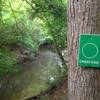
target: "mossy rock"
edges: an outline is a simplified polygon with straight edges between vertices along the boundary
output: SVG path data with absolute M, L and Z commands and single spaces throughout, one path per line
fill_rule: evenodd
M 0 99 L 5 100 L 24 100 L 34 96 L 38 95 L 43 92 L 47 90 L 54 85 L 55 85 L 60 81 L 61 81 L 64 76 L 64 69 L 65 71 L 64 67 L 60 68 L 58 65 L 58 62 L 61 62 L 58 55 L 52 52 L 40 52 L 34 61 L 27 61 L 20 65 L 21 67 L 21 72 L 18 74 L 14 76 L 6 76 L 2 81 L 1 79 L 0 86 Z

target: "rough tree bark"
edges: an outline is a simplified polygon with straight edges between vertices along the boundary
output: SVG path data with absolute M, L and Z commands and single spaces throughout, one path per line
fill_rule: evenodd
M 68 5 L 68 39 L 68 46 L 69 50 L 68 54 L 69 58 L 68 59 L 69 69 L 68 76 L 69 100 L 100 100 L 100 69 L 86 68 L 79 68 L 77 65 L 77 58 L 79 43 L 79 34 L 83 33 L 87 34 L 88 33 L 93 34 L 91 33 L 100 34 L 100 0 L 69 0 Z

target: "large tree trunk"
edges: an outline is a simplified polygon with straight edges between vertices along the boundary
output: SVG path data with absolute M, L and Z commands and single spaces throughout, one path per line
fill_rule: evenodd
M 80 68 L 77 64 L 79 41 L 79 34 L 84 33 L 90 33 L 100 34 L 100 0 L 69 0 L 68 5 L 68 30 L 69 28 L 68 33 L 68 46 L 69 50 L 68 55 L 69 56 L 68 61 L 69 65 L 68 80 L 69 96 L 69 100 L 100 100 L 100 69 L 90 68 Z

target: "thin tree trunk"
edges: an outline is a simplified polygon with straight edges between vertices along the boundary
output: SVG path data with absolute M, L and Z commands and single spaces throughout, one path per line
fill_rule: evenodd
M 87 34 L 88 33 L 93 34 L 91 33 L 100 34 L 100 0 L 69 0 L 68 5 L 68 39 L 68 57 L 69 55 L 68 61 L 68 65 L 69 69 L 68 76 L 69 100 L 100 100 L 100 69 L 90 68 L 81 68 L 78 66 L 77 65 L 77 59 L 79 43 L 79 34 L 83 33 Z
M 55 47 L 58 54 L 61 60 L 63 65 L 65 68 L 66 70 L 67 68 L 67 64 L 63 56 L 59 47 L 57 43 L 56 37 L 53 35 L 52 35 L 54 42 Z

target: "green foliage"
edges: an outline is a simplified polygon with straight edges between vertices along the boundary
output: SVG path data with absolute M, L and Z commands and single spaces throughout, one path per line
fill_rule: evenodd
M 17 63 L 16 54 L 16 52 L 12 51 L 9 49 L 11 45 L 14 46 L 18 45 L 19 44 L 23 45 L 24 47 L 30 51 L 32 56 L 34 57 L 34 56 L 36 52 L 38 47 L 37 42 L 33 39 L 32 34 L 33 29 L 32 27 L 33 25 L 32 20 L 30 21 L 27 16 L 25 8 L 24 9 L 25 3 L 22 7 L 21 6 L 19 10 L 19 8 L 20 4 L 15 1 L 17 0 L 13 1 L 9 0 L 7 2 L 2 0 L 2 6 L 0 20 L 2 23 L 0 25 L 0 76 L 4 76 L 3 75 L 14 73 L 13 74 L 18 72 L 19 67 Z M 15 7 L 14 7 L 13 3 L 17 3 Z M 24 0 L 20 1 L 22 2 Z
M 16 53 L 13 52 L 7 49 L 11 45 L 15 45 L 20 44 L 26 47 L 31 52 L 32 56 L 34 56 L 38 49 L 38 47 L 41 43 L 46 42 L 56 42 L 59 47 L 62 48 L 66 47 L 66 10 L 65 1 L 63 0 L 1 0 L 0 11 L 1 11 L 0 16 L 0 57 L 0 73 L 7 73 L 11 71 L 14 72 L 11 68 L 17 64 L 16 58 L 15 60 Z M 6 71 L 5 69 L 6 66 Z M 7 58 L 8 56 L 8 60 Z M 7 48 L 4 48 L 5 47 Z
M 40 40 L 40 45 L 45 43 L 50 44 L 54 43 L 53 42 L 53 41 L 52 37 L 46 37 Z
M 31 11 L 33 12 L 30 12 L 33 18 L 36 17 L 38 17 L 44 21 L 44 23 L 42 23 L 46 25 L 44 27 L 47 31 L 48 35 L 52 36 L 53 40 L 57 42 L 58 46 L 62 48 L 65 47 L 66 47 L 67 42 L 66 44 L 67 39 L 66 32 L 67 29 L 66 28 L 67 25 L 66 24 L 67 20 L 66 22 L 66 6 L 65 1 L 61 0 L 31 0 L 31 2 L 29 2 L 26 0 L 24 1 L 27 1 L 30 6 L 31 4 L 31 9 L 32 7 Z
M 6 48 L 1 48 L 0 51 L 0 76 L 7 75 L 5 74 L 10 74 L 18 72 L 18 67 L 17 69 L 18 65 L 17 67 L 16 63 L 17 65 L 15 57 L 17 55 L 13 52 L 9 52 L 11 51 L 4 49 Z

